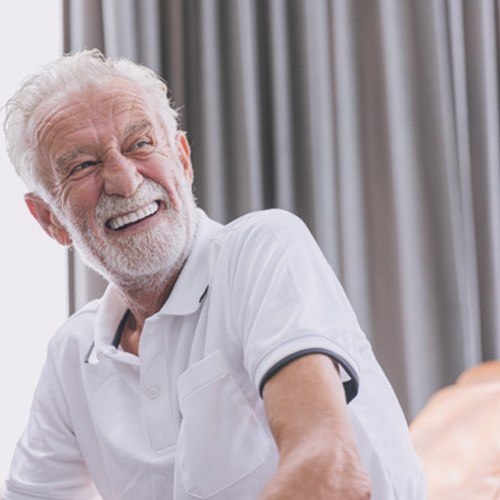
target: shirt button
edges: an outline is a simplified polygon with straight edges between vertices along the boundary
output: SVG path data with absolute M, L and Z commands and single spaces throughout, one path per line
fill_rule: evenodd
M 153 386 L 148 389 L 147 394 L 150 399 L 155 399 L 159 397 L 159 394 L 160 392 L 158 387 Z

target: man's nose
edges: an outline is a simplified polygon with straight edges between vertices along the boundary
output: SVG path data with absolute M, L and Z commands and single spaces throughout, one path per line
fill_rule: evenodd
M 102 171 L 104 186 L 104 191 L 109 195 L 119 195 L 125 197 L 132 196 L 143 181 L 143 177 L 132 160 L 121 154 L 116 154 L 111 157 L 107 158 L 105 166 Z

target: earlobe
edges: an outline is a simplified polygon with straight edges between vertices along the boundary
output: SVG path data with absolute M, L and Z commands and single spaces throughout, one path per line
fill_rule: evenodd
M 194 181 L 193 180 L 193 172 L 191 160 L 191 149 L 185 132 L 179 131 L 176 137 L 179 155 L 180 160 L 186 174 L 190 182 Z
M 24 198 L 30 212 L 49 236 L 54 239 L 63 246 L 70 246 L 72 241 L 68 233 L 64 227 L 59 221 L 48 204 L 37 195 L 33 193 L 26 193 Z

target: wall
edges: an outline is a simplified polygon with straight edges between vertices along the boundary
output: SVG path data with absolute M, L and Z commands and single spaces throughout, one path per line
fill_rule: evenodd
M 67 314 L 67 279 L 65 250 L 47 237 L 28 212 L 23 201 L 24 186 L 15 174 L 6 156 L 3 133 L 0 133 L 0 225 L 2 232 L 0 267 L 0 337 L 2 347 L 0 351 L 0 495 L 14 447 L 26 422 L 35 385 L 43 363 L 48 339 Z M 0 60 L 2 77 L 0 81 L 0 107 L 4 105 L 22 78 L 41 65 L 62 54 L 62 9 L 60 0 L 16 0 L 11 2 L 2 2 L 0 9 Z

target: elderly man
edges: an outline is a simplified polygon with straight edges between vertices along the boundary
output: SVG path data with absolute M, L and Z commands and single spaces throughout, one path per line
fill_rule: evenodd
M 103 275 L 110 283 L 103 297 L 86 305 L 67 320 L 50 342 L 47 360 L 37 388 L 29 422 L 15 452 L 7 484 L 6 499 L 208 499 L 423 499 L 422 475 L 400 407 L 361 330 L 338 281 L 302 221 L 284 211 L 270 210 L 249 214 L 224 227 L 210 219 L 196 205 L 191 190 L 193 174 L 186 134 L 177 130 L 176 113 L 167 101 L 165 84 L 150 70 L 125 60 L 111 61 L 95 50 L 62 57 L 28 79 L 8 103 L 5 128 L 10 158 L 30 191 L 24 198 L 30 211 L 48 234 L 62 245 L 74 245 L 88 265 Z

